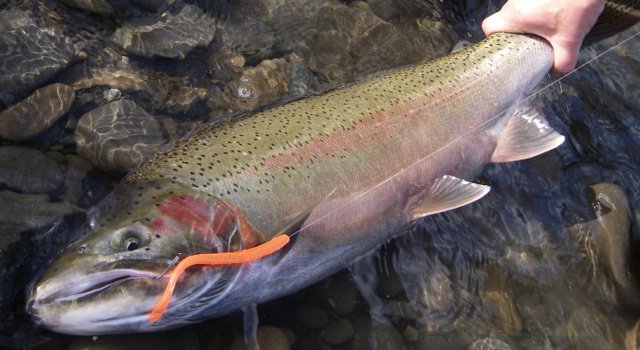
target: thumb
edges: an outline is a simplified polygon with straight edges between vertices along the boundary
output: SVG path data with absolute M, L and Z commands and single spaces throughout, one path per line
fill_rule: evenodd
M 486 18 L 482 23 L 482 29 L 486 36 L 490 35 L 497 32 L 506 31 L 509 27 L 512 31 L 514 29 L 510 25 L 509 20 L 500 12 L 498 12 Z

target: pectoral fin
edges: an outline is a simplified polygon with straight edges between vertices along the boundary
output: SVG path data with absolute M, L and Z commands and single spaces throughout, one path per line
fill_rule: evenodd
M 563 143 L 565 138 L 550 127 L 544 117 L 539 113 L 532 109 L 521 109 L 514 112 L 507 125 L 500 135 L 498 141 L 496 148 L 491 158 L 491 162 L 505 162 L 521 160 L 530 158 L 553 149 Z
M 441 212 L 457 208 L 478 200 L 489 192 L 490 188 L 489 186 L 473 183 L 453 176 L 445 175 L 434 182 L 428 192 L 423 192 L 415 196 L 410 202 L 409 210 L 410 216 L 414 219 Z

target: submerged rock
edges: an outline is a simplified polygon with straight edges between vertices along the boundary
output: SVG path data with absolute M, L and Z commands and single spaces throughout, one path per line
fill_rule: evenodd
M 67 202 L 51 202 L 49 196 L 44 194 L 21 194 L 9 191 L 0 191 L 0 201 L 2 204 L 2 210 L 0 210 L 0 236 L 9 235 L 14 235 L 19 232 L 41 228 L 51 225 L 65 215 L 77 212 L 81 212 L 81 209 Z
M 105 0 L 62 0 L 60 1 L 69 6 L 73 7 L 93 13 L 105 16 L 114 14 L 115 12 L 113 7 Z
M 198 46 L 207 46 L 213 38 L 215 31 L 214 20 L 202 12 L 199 8 L 186 4 L 177 14 L 165 13 L 159 19 L 150 17 L 135 18 L 116 30 L 113 36 L 113 41 L 128 52 L 135 55 L 146 57 L 156 57 L 184 59 L 189 52 Z
M 146 157 L 159 151 L 160 147 L 170 141 L 177 133 L 175 123 L 168 119 L 158 119 L 138 106 L 132 100 L 118 100 L 99 107 L 83 115 L 79 121 L 75 133 L 75 137 L 78 147 L 78 153 L 96 166 L 107 171 L 117 173 L 124 173 L 134 168 Z
M 33 137 L 47 129 L 68 111 L 75 99 L 74 89 L 64 84 L 56 83 L 36 90 L 33 94 L 4 111 L 0 112 L 0 137 L 9 140 L 26 140 Z
M 18 97 L 45 83 L 54 75 L 68 65 L 74 53 L 73 43 L 58 30 L 50 28 L 41 29 L 33 25 L 27 25 L 18 29 L 0 33 L 0 102 L 7 104 L 13 102 Z
M 13 8 L 8 10 L 0 12 L 0 32 L 5 32 L 10 30 L 14 30 L 29 25 L 34 25 L 35 21 L 30 12 L 24 11 L 17 8 Z
M 277 327 L 271 326 L 260 326 L 257 330 L 256 339 L 260 350 L 289 350 L 291 347 L 284 331 Z M 244 337 L 238 335 L 230 347 L 231 350 L 247 350 L 254 348 L 244 343 Z
M 477 340 L 471 344 L 468 348 L 468 350 L 511 350 L 512 348 L 508 344 L 501 340 L 497 338 L 493 337 L 488 337 L 486 338 Z
M 64 174 L 58 164 L 52 159 L 39 151 L 29 148 L 18 146 L 4 146 L 0 148 L 0 183 L 11 189 L 25 193 L 46 193 L 54 190 L 60 186 L 64 179 Z

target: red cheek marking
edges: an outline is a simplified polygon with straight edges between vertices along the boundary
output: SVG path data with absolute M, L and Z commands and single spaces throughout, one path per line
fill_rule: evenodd
M 206 201 L 195 198 L 191 196 L 178 196 L 170 198 L 167 202 L 162 204 L 158 207 L 158 211 L 162 214 L 173 219 L 183 225 L 189 227 L 203 236 L 207 241 L 211 241 L 214 237 L 216 232 L 212 226 L 213 222 L 211 206 Z

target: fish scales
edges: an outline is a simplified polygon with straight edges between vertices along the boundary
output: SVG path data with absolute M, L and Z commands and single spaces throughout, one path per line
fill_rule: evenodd
M 118 185 L 112 194 L 91 211 L 90 232 L 68 247 L 49 267 L 30 292 L 28 311 L 50 330 L 75 334 L 96 334 L 153 331 L 173 328 L 224 314 L 298 290 L 345 267 L 393 236 L 411 227 L 413 218 L 438 212 L 428 205 L 436 203 L 442 211 L 469 203 L 486 193 L 487 187 L 460 180 L 472 178 L 500 150 L 497 161 L 523 159 L 556 147 L 563 138 L 555 132 L 550 142 L 528 133 L 516 133 L 518 141 L 533 141 L 545 146 L 523 156 L 503 142 L 503 136 L 522 129 L 512 128 L 512 120 L 523 120 L 505 112 L 548 73 L 552 63 L 552 48 L 543 40 L 528 36 L 498 33 L 469 49 L 435 61 L 402 68 L 332 92 L 254 113 L 233 121 L 199 128 L 171 147 L 144 162 Z M 293 224 L 301 229 L 283 251 L 237 266 L 193 268 L 183 273 L 158 321 L 148 322 L 153 307 L 167 285 L 166 279 L 175 269 L 176 257 L 205 253 L 236 252 L 268 240 Z M 444 183 L 453 189 L 453 204 L 431 191 Z
M 273 235 L 294 215 L 319 202 L 330 193 L 335 197 L 361 192 L 382 182 L 420 159 L 427 157 L 503 111 L 534 81 L 538 81 L 549 69 L 551 51 L 547 44 L 527 36 L 499 34 L 470 49 L 436 60 L 396 70 L 364 82 L 322 95 L 297 101 L 253 114 L 236 121 L 201 128 L 166 153 L 158 154 L 128 177 L 129 181 L 167 178 L 212 194 L 232 203 L 262 232 Z M 495 144 L 495 139 L 481 138 L 478 142 L 488 144 L 481 157 L 463 153 L 461 157 L 474 164 L 460 164 L 477 168 L 487 161 Z M 426 176 L 422 179 L 412 177 L 417 182 L 398 184 L 392 191 L 405 191 L 408 186 L 427 186 L 432 179 Z M 430 164 L 431 172 L 448 170 L 449 164 Z M 416 166 L 414 171 L 425 176 L 427 172 Z

